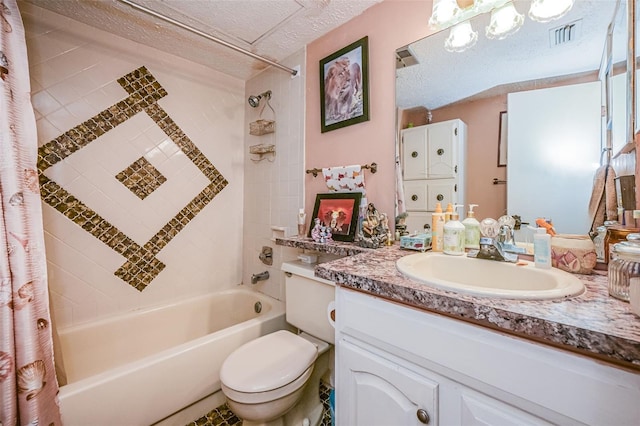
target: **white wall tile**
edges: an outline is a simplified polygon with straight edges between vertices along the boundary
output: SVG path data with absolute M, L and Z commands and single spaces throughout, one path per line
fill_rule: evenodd
M 243 156 L 242 131 L 244 124 L 244 82 L 200 66 L 70 20 L 30 4 L 20 3 L 27 34 L 34 105 L 38 112 L 39 143 L 43 144 L 128 96 L 115 80 L 143 65 L 147 67 L 169 94 L 159 103 L 229 182 L 228 186 L 156 256 L 167 266 L 142 293 L 113 275 L 126 259 L 49 206 L 43 203 L 43 217 L 52 305 L 57 325 L 63 327 L 143 307 L 169 303 L 181 298 L 226 289 L 239 284 L 242 279 Z M 177 148 L 145 113 L 140 113 L 46 171 L 47 175 L 139 244 L 143 244 L 209 183 L 202 174 Z M 144 154 L 169 180 L 143 201 L 114 177 Z M 157 148 L 160 155 L 157 162 L 151 151 Z

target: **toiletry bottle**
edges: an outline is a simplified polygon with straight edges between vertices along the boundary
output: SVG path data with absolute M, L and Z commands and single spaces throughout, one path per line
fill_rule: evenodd
M 453 211 L 453 207 L 451 203 L 448 203 L 444 216 L 445 223 L 449 222 L 451 219 Z
M 300 208 L 299 211 L 297 220 L 298 226 L 298 234 L 301 238 L 305 236 L 306 220 L 306 213 L 305 215 L 304 209 Z
M 438 202 L 436 206 L 436 210 L 432 215 L 432 241 L 431 245 L 434 252 L 441 252 L 443 248 L 443 236 L 444 218 L 444 214 L 442 210 L 441 204 Z
M 443 253 L 451 255 L 463 255 L 465 252 L 465 227 L 459 220 L 459 213 L 455 210 L 452 214 L 450 221 L 445 223 L 444 228 L 444 235 L 443 242 L 444 242 Z M 455 209 L 457 209 L 463 207 L 462 205 L 455 205 Z
M 536 232 L 533 237 L 534 241 L 534 261 L 537 268 L 547 269 L 551 268 L 552 264 L 551 255 L 551 236 L 547 232 L 546 228 L 536 228 Z
M 472 249 L 479 249 L 480 247 L 479 243 L 480 237 L 480 224 L 476 218 L 473 209 L 478 204 L 469 204 L 469 208 L 467 216 L 462 222 L 462 223 L 465 228 L 465 248 Z

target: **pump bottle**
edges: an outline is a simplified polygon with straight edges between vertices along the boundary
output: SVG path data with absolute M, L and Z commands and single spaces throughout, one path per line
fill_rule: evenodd
M 476 204 L 469 204 L 469 209 L 466 218 L 461 222 L 465 228 L 465 248 L 470 249 L 479 249 L 480 247 L 479 243 L 480 239 L 480 224 L 476 218 L 473 209 L 474 207 L 479 206 Z
M 459 220 L 459 215 L 456 209 L 463 207 L 462 205 L 455 205 L 450 221 L 445 223 L 444 228 L 444 241 L 443 253 L 451 255 L 463 255 L 465 252 L 465 227 Z

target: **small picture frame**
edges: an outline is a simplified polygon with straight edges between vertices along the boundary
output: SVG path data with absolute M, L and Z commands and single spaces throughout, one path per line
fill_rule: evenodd
M 321 120 L 321 132 L 323 133 L 333 130 L 369 120 L 369 94 L 368 71 L 368 37 L 367 36 L 324 58 L 319 62 L 320 68 Z
M 317 194 L 311 223 L 309 227 L 309 231 L 308 236 L 311 237 L 311 232 L 315 224 L 315 220 L 317 217 L 324 226 L 328 226 L 331 230 L 333 240 L 346 242 L 350 242 L 354 241 L 357 227 L 360 202 L 362 194 L 358 192 L 341 193 L 338 192 L 334 193 L 321 193 Z
M 499 131 L 498 158 L 497 167 L 507 167 L 507 123 L 508 117 L 506 111 L 500 112 L 499 127 Z

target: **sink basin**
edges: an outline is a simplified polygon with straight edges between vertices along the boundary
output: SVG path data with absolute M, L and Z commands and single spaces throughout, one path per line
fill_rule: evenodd
M 532 262 L 523 261 L 512 263 L 470 258 L 463 256 L 453 256 L 440 253 L 418 253 L 400 258 L 396 263 L 397 269 L 407 277 L 436 288 L 477 296 L 526 300 L 555 300 L 578 295 L 584 292 L 584 285 L 578 278 L 571 274 L 555 268 L 547 269 L 536 268 Z

